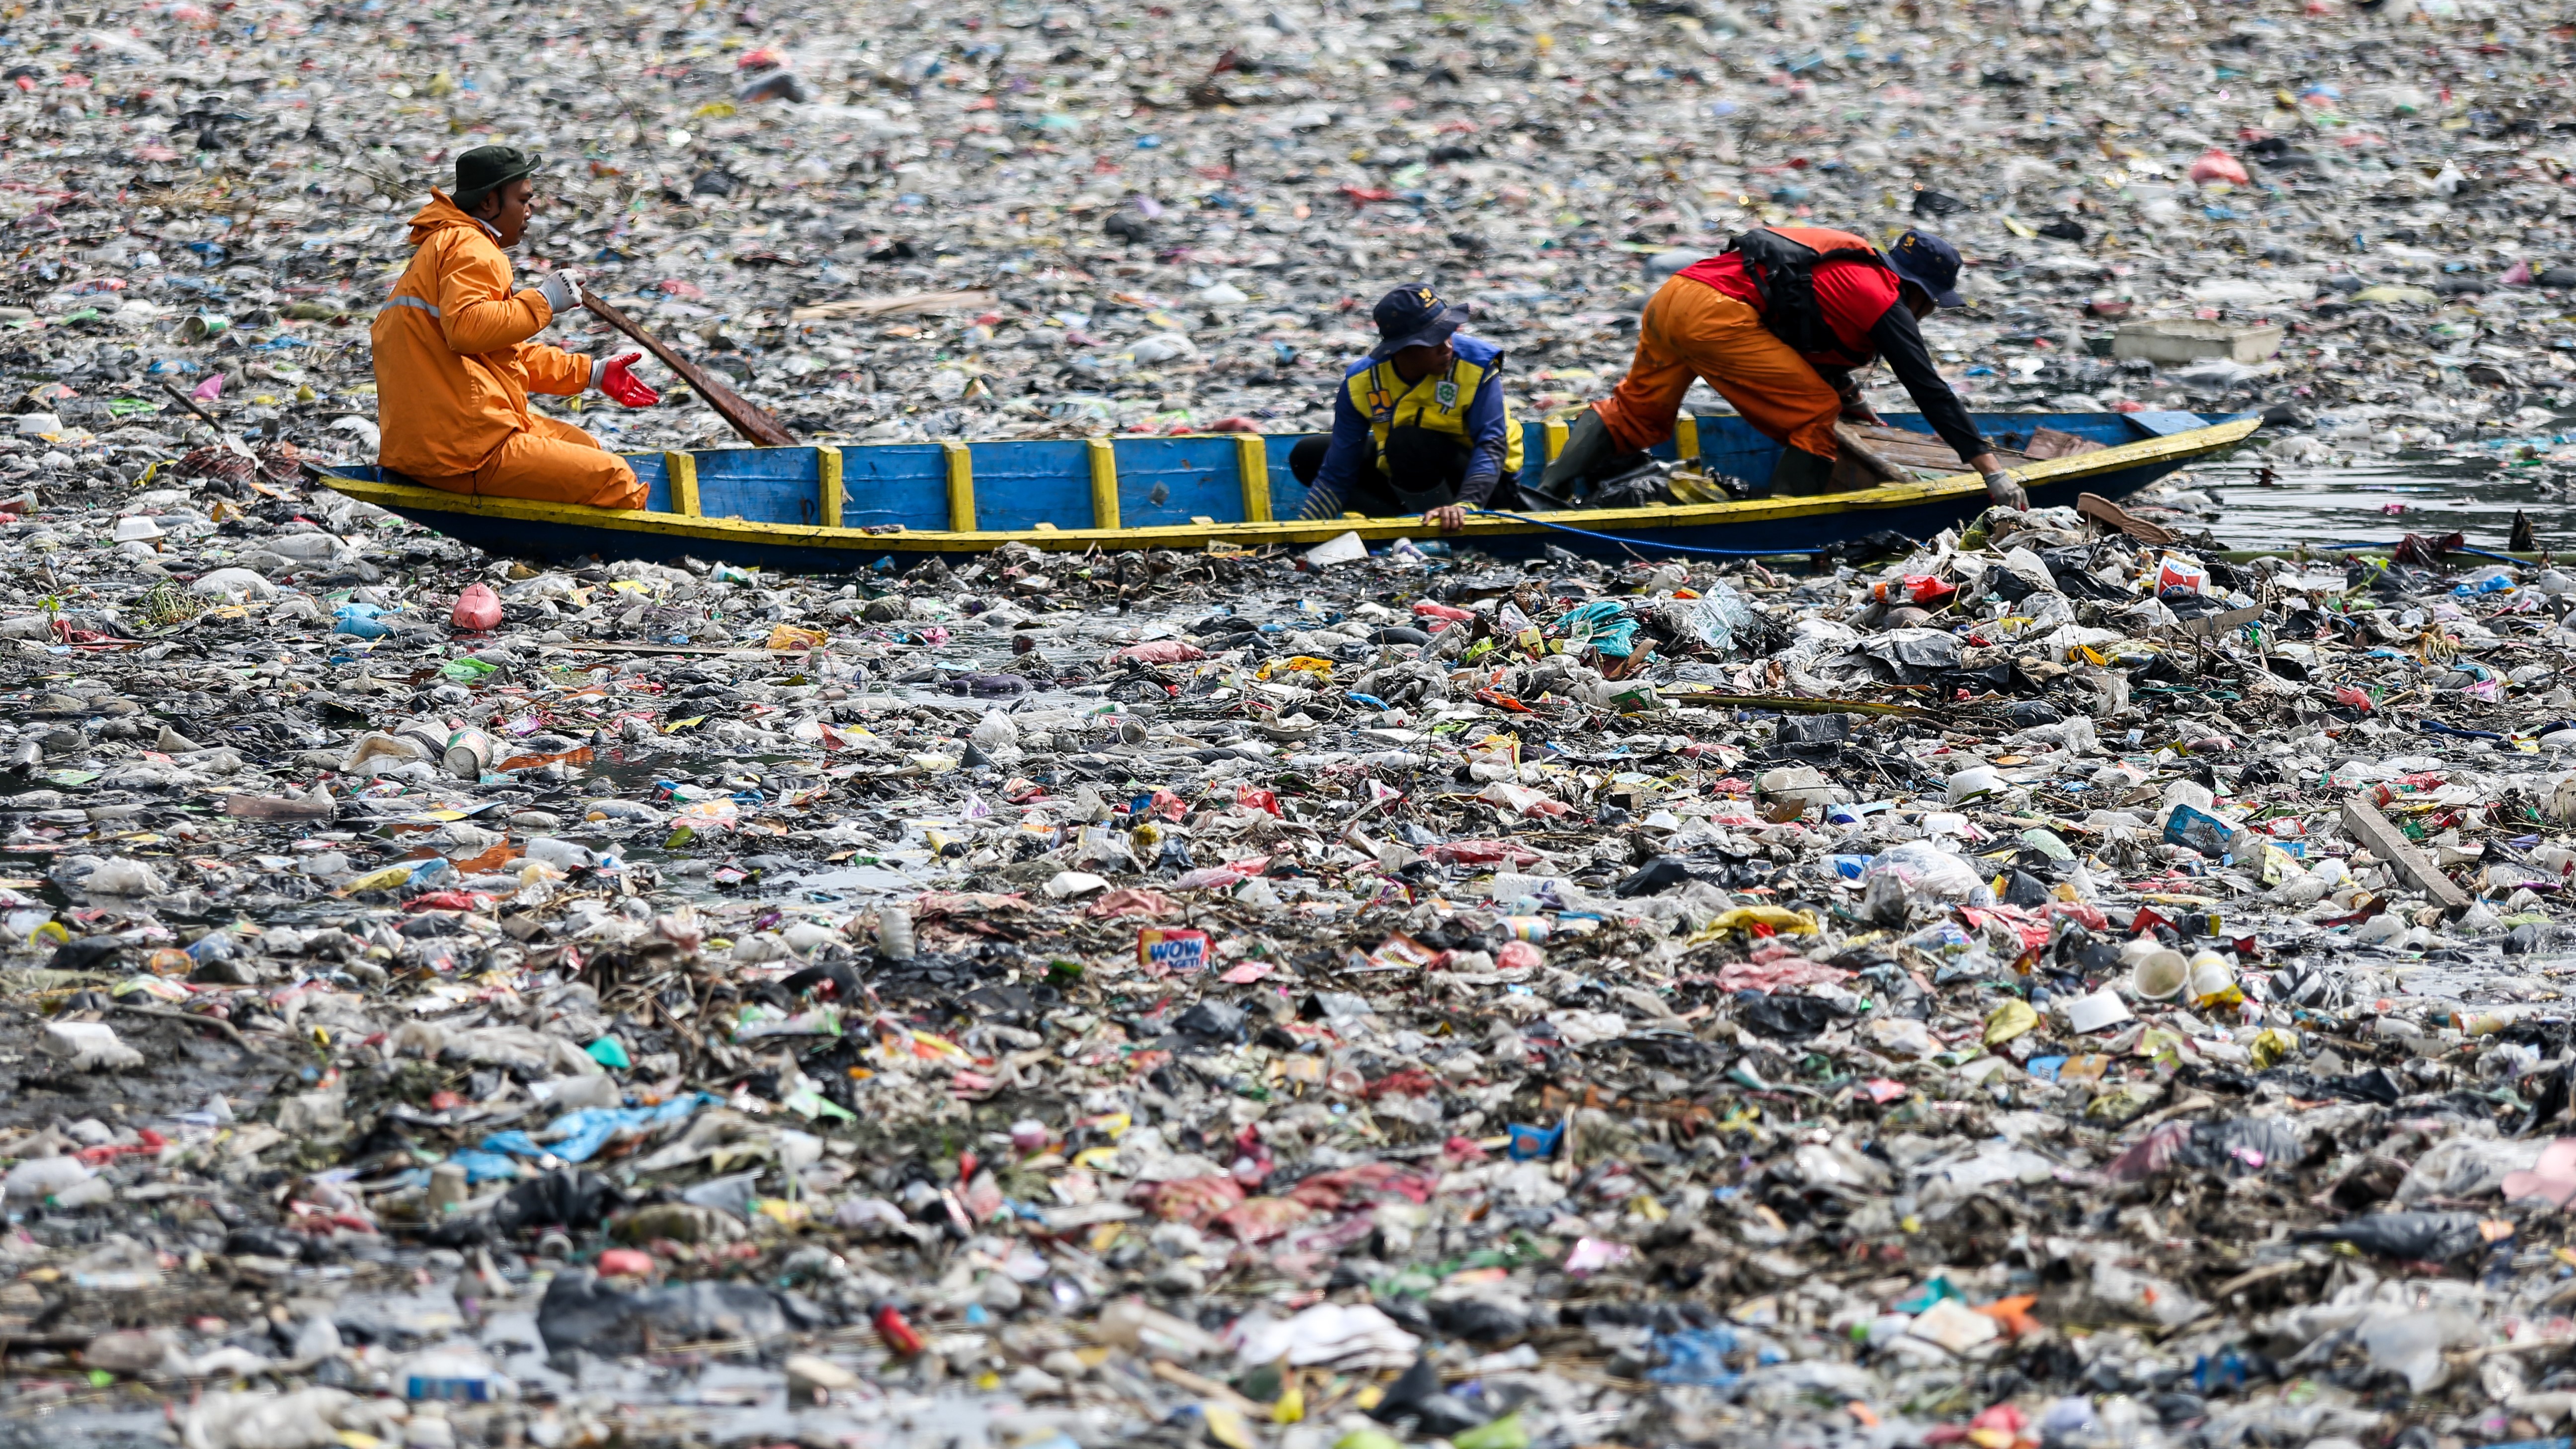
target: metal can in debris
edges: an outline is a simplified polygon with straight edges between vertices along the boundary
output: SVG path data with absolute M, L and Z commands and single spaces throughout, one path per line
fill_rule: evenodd
M 1153 974 L 1204 970 L 1209 965 L 1210 939 L 1206 932 L 1187 928 L 1143 927 L 1138 930 L 1138 966 Z
M 468 728 L 458 730 L 448 738 L 443 756 L 445 765 L 450 773 L 467 780 L 479 780 L 492 763 L 497 746 L 490 735 L 479 729 Z

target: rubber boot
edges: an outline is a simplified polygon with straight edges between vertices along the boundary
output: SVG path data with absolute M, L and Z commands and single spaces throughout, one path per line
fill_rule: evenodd
M 1837 460 L 1785 446 L 1770 476 L 1770 490 L 1773 497 L 1812 496 L 1830 491 Z
M 1561 502 L 1573 501 L 1575 486 L 1590 474 L 1596 466 L 1619 455 L 1618 444 L 1596 412 L 1587 407 L 1571 424 L 1567 442 L 1562 452 L 1546 466 L 1539 484 L 1540 491 Z

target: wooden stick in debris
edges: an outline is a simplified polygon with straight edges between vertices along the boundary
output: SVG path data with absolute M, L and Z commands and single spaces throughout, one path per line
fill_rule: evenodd
M 737 433 L 757 446 L 772 447 L 796 446 L 796 440 L 777 419 L 739 396 L 640 327 L 606 300 L 585 292 L 582 300 L 586 309 L 645 348 L 710 405 Z
M 118 1001 L 114 1005 L 114 1009 L 132 1014 L 174 1021 L 219 1032 L 241 1050 L 254 1053 L 258 1051 L 239 1030 L 228 1021 L 205 1015 Z
M 2466 895 L 2364 796 L 2348 797 L 2342 809 L 2342 824 L 2353 838 L 2438 905 L 2447 917 L 2456 918 L 2472 904 Z
M 212 415 L 200 406 L 190 397 L 164 380 L 158 384 L 170 397 L 220 435 L 225 432 L 223 425 Z

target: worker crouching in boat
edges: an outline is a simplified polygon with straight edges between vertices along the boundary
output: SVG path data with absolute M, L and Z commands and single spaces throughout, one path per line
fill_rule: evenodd
M 659 396 L 629 370 L 641 353 L 592 358 L 528 340 L 580 300 L 578 275 L 565 269 L 546 273 L 533 288 L 517 289 L 505 249 L 520 241 L 536 203 L 531 179 L 541 159 L 506 146 L 485 146 L 458 156 L 454 195 L 437 193 L 412 219 L 409 240 L 416 253 L 373 325 L 371 337 L 378 392 L 381 467 L 428 486 L 455 493 L 623 508 L 642 508 L 648 491 L 629 466 L 582 430 L 531 412 L 528 393 L 569 396 L 595 389 L 626 407 L 650 406 Z
M 1854 375 L 1883 357 L 1933 429 L 1985 483 L 1994 503 L 2025 508 L 2027 495 L 1978 433 L 1963 405 L 1937 370 L 1917 324 L 1937 308 L 1963 305 L 1956 286 L 1962 263 L 1956 250 L 1936 236 L 1909 230 L 1884 254 L 1853 233 L 1817 228 L 1762 228 L 1737 237 L 1723 253 L 1683 269 L 1652 296 L 1641 319 L 1634 361 L 1610 398 L 1594 404 L 1573 422 L 1567 445 L 1545 470 L 1540 489 L 1561 496 L 1587 478 L 1619 471 L 1635 453 L 1671 437 L 1679 405 L 1694 378 L 1703 379 L 1755 428 L 1784 446 L 1770 483 L 1775 496 L 1811 495 L 1834 490 L 1838 421 L 1875 422 Z
M 1382 340 L 1368 355 L 1350 366 L 1336 395 L 1332 435 L 1302 440 L 1290 453 L 1290 472 L 1309 489 L 1299 517 L 1326 520 L 1350 511 L 1370 516 L 1422 514 L 1424 524 L 1452 532 L 1462 529 L 1470 509 L 1518 507 L 1520 501 L 1514 480 L 1523 465 L 1522 438 L 1500 382 L 1504 353 L 1490 341 L 1459 334 L 1469 309 L 1446 303 L 1427 285 L 1398 288 L 1379 300 L 1372 314 Z

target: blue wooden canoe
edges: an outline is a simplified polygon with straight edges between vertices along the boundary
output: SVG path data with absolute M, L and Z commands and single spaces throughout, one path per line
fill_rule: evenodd
M 324 469 L 328 487 L 505 557 L 671 560 L 684 555 L 794 571 L 838 572 L 927 553 L 978 552 L 1019 541 L 1049 550 L 1203 549 L 1213 545 L 1310 545 L 1355 530 L 1373 544 L 1436 536 L 1414 518 L 1295 520 L 1302 495 L 1286 466 L 1299 435 L 1212 434 L 1195 436 L 741 448 L 625 455 L 652 490 L 646 509 L 630 511 L 461 495 L 383 479 L 373 466 Z M 1532 557 L 1551 544 L 1598 557 L 1699 549 L 1797 555 L 1886 529 L 1922 539 L 1974 516 L 1987 505 L 1981 481 L 1965 474 L 1817 496 L 1474 518 L 1458 540 L 1502 557 Z M 2117 500 L 2181 466 L 2228 450 L 2256 431 L 2260 419 L 2169 412 L 1985 415 L 1976 421 L 1990 435 L 2050 428 L 2106 444 L 2098 451 L 2031 464 L 2020 470 L 2035 506 L 2071 505 L 2085 491 Z M 1734 415 L 1685 418 L 1675 441 L 1657 451 L 1739 478 L 1767 478 L 1779 449 Z M 1563 445 L 1563 425 L 1529 423 L 1529 477 Z M 1920 416 L 1897 414 L 1888 423 L 1929 435 Z

